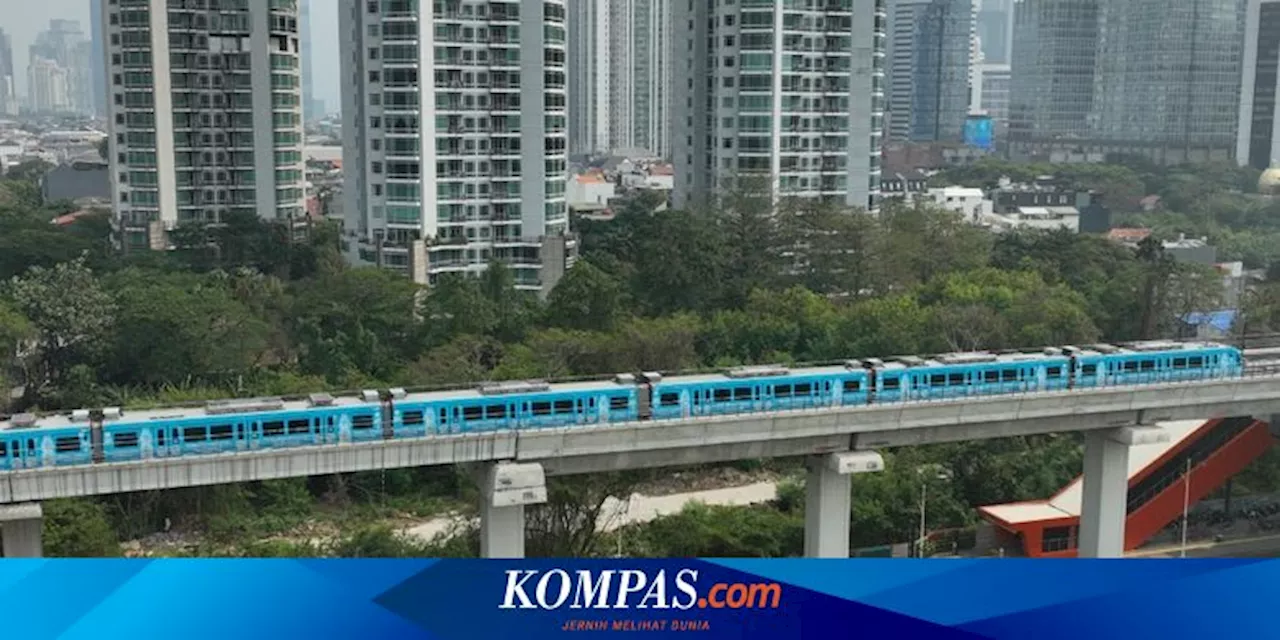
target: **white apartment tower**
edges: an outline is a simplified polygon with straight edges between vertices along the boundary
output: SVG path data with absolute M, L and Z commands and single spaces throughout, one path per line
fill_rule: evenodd
M 612 50 L 610 35 L 609 4 L 607 0 L 567 0 L 568 20 L 567 67 L 568 75 L 568 115 L 570 152 L 574 154 L 588 154 L 607 151 L 610 147 L 610 123 L 613 116 L 609 113 L 611 72 L 610 57 Z
M 113 0 L 102 11 L 110 129 L 110 158 L 117 231 L 124 248 L 166 248 L 166 232 L 179 225 L 216 223 L 227 213 L 253 214 L 269 220 L 302 221 L 304 214 L 304 174 L 297 0 Z
M 725 191 L 738 176 L 769 176 L 777 195 L 833 200 L 874 211 L 878 206 L 883 98 L 883 51 L 885 12 L 882 0 L 740 0 L 736 3 L 674 0 L 675 91 L 679 98 L 673 109 L 673 154 L 676 167 L 675 206 L 684 207 Z
M 493 259 L 511 265 L 519 289 L 548 292 L 572 262 L 565 195 L 567 179 L 566 60 L 566 16 L 564 0 L 524 1 L 454 0 L 343 0 L 340 17 L 343 100 L 345 229 L 349 260 L 401 270 L 420 283 L 432 284 L 444 273 L 479 275 Z
M 569 115 L 571 122 L 570 144 L 573 153 L 609 153 L 666 157 L 670 152 L 671 42 L 672 0 L 568 0 L 570 20 L 569 63 L 570 84 Z

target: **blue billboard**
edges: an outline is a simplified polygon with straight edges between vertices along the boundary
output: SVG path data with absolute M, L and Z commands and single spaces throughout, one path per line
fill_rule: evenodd
M 991 151 L 994 146 L 994 121 L 990 116 L 982 115 L 971 115 L 967 117 L 964 129 L 964 141 L 966 145 L 987 151 Z

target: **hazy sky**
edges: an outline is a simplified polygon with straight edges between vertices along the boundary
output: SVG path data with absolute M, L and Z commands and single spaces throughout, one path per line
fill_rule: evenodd
M 51 18 L 79 20 L 87 36 L 90 32 L 90 0 L 0 0 L 0 27 L 13 39 L 15 80 L 19 91 L 25 94 L 29 48 L 39 32 L 46 29 Z M 314 88 L 315 97 L 325 100 L 330 110 L 335 110 L 339 107 L 340 91 L 336 70 L 339 64 L 337 47 L 338 35 L 338 2 L 351 0 L 308 0 L 311 6 Z

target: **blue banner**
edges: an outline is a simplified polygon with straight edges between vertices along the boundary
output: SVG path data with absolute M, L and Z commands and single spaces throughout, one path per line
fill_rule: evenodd
M 241 640 L 414 638 L 448 640 L 581 637 L 630 632 L 710 638 L 903 638 L 1088 639 L 1273 637 L 1278 631 L 1272 608 L 1280 591 L 1280 562 L 1268 560 L 1025 561 L 1005 560 L 714 560 L 489 561 L 479 560 L 7 560 L 0 562 L 0 602 L 4 609 L 3 638 L 100 640 L 105 637 Z

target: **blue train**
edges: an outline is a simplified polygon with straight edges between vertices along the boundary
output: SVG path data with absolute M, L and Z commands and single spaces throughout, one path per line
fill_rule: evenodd
M 610 380 L 557 384 L 535 381 L 492 383 L 465 390 L 410 394 L 400 389 L 364 392 L 358 397 L 337 397 L 319 392 L 300 402 L 273 398 L 211 402 L 202 409 L 166 409 L 126 412 L 113 408 L 41 417 L 24 413 L 0 423 L 0 470 L 76 465 L 453 434 L 646 421 L 679 420 L 693 417 L 921 401 L 949 398 L 1184 381 L 1240 376 L 1244 366 L 1242 351 L 1222 344 L 1157 341 L 1127 344 L 1052 348 L 1030 353 L 967 353 L 848 361 L 842 366 L 790 369 L 778 366 L 736 368 L 723 374 L 665 377 L 658 373 L 620 374 Z

